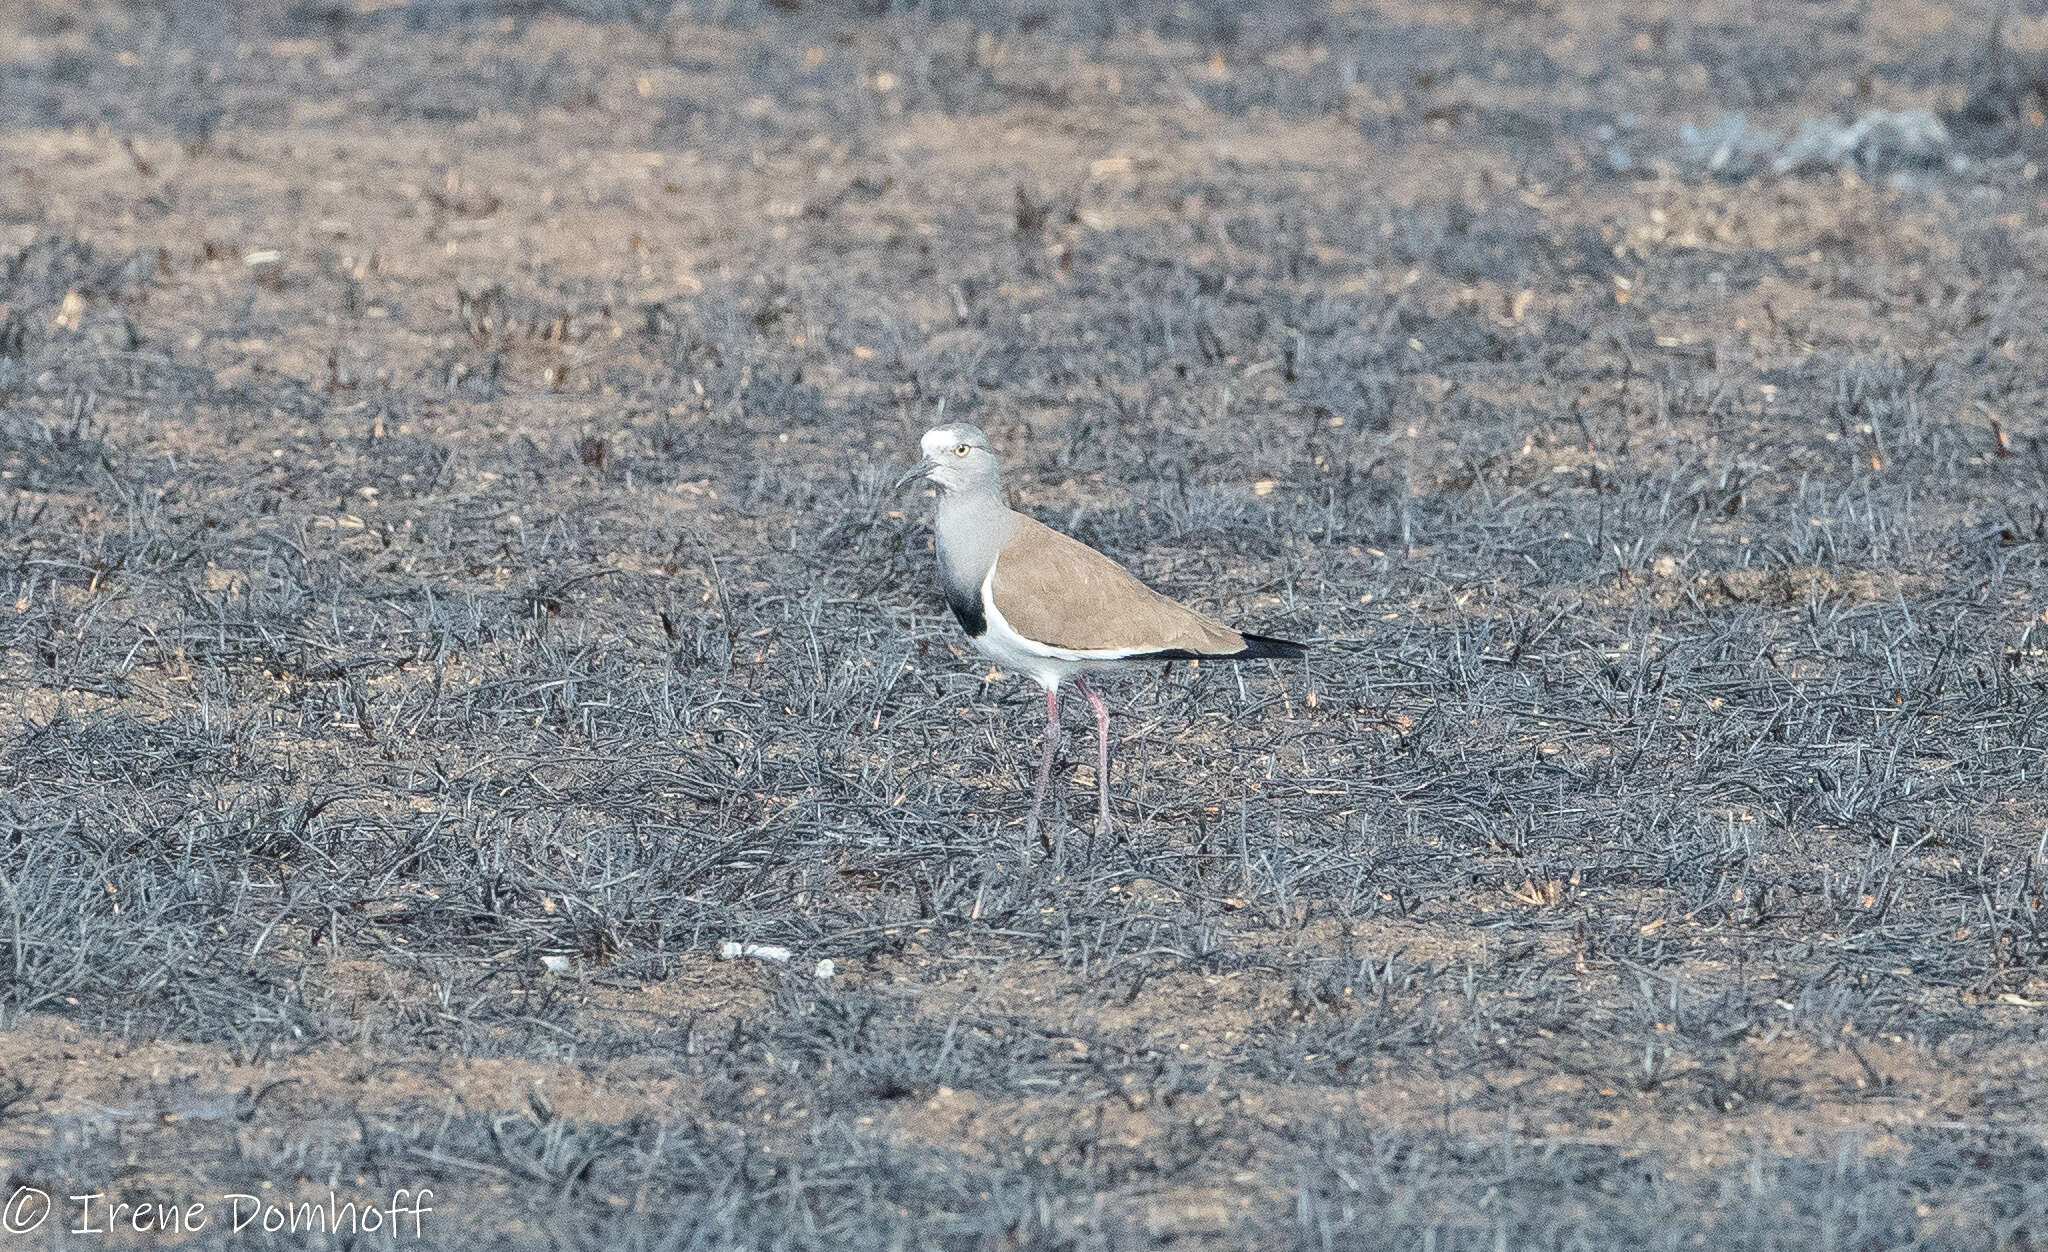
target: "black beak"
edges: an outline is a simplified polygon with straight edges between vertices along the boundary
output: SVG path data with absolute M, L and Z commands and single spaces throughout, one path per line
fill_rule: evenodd
M 900 490 L 911 482 L 928 477 L 936 468 L 935 463 L 929 459 L 925 459 L 895 482 L 891 489 L 892 493 Z

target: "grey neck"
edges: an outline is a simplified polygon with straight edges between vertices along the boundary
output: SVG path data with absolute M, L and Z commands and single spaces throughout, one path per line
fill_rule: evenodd
M 949 601 L 978 603 L 980 586 L 1014 529 L 1014 516 L 1004 503 L 998 488 L 993 483 L 984 489 L 941 493 L 937 508 L 934 526 L 939 569 Z

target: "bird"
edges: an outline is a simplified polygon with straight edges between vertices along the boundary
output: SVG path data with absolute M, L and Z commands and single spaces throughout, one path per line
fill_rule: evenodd
M 957 423 L 930 429 L 920 440 L 921 461 L 895 484 L 895 491 L 922 479 L 938 490 L 933 526 L 939 579 L 946 602 L 978 651 L 1003 668 L 1034 678 L 1045 691 L 1047 731 L 1025 830 L 1036 837 L 1059 734 L 1059 691 L 1070 677 L 1095 714 L 1097 733 L 1097 832 L 1106 836 L 1111 830 L 1109 790 L 1109 708 L 1087 675 L 1154 661 L 1300 659 L 1308 652 L 1303 643 L 1243 632 L 1153 590 L 1110 557 L 1006 505 L 997 460 L 982 429 Z

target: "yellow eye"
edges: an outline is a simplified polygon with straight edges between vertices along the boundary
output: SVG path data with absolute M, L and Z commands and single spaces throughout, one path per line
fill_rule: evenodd
M 954 450 L 956 456 L 963 457 L 967 456 L 971 450 L 971 446 L 963 443 L 957 446 Z

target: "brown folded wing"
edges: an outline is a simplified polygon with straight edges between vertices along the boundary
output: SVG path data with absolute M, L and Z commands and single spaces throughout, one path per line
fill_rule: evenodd
M 1229 655 L 1245 649 L 1244 637 L 1222 623 L 1155 592 L 1109 558 L 1035 520 L 1019 516 L 1015 532 L 996 562 L 990 597 L 1011 628 L 1028 640 L 1058 649 L 1078 651 L 1116 650 L 1179 651 L 1204 655 Z

